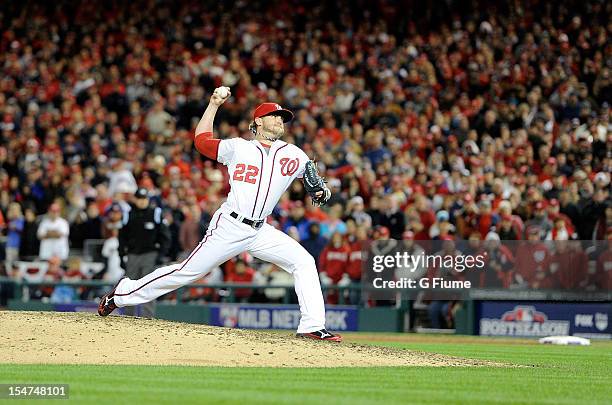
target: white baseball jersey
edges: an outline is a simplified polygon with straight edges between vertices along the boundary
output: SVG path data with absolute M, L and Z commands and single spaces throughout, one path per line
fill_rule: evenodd
M 231 216 L 231 210 L 244 217 L 257 220 L 263 219 L 270 214 L 283 193 L 295 178 L 302 177 L 308 157 L 302 150 L 295 146 L 279 140 L 275 141 L 270 148 L 266 148 L 257 141 L 235 138 L 219 142 L 217 160 L 228 167 L 231 189 L 226 202 L 214 213 L 205 236 L 191 254 L 183 262 L 161 267 L 138 280 L 122 279 L 115 289 L 114 300 L 117 307 L 122 307 L 142 304 L 199 279 L 227 260 L 245 251 L 257 258 L 273 263 L 293 275 L 301 314 L 297 333 L 308 333 L 323 329 L 325 325 L 325 307 L 314 258 L 295 240 L 267 223 L 256 229 Z
M 248 141 L 239 137 L 220 141 L 217 160 L 228 167 L 231 189 L 224 207 L 247 218 L 258 220 L 263 219 L 271 214 L 279 199 L 294 179 L 303 177 L 306 163 L 309 159 L 301 149 L 293 145 L 277 139 L 268 149 L 255 140 Z
M 63 218 L 59 217 L 53 220 L 49 217 L 45 217 L 41 222 L 37 230 L 37 235 L 40 240 L 48 231 L 57 231 L 62 235 L 57 238 L 42 239 L 40 243 L 39 258 L 46 260 L 54 256 L 57 256 L 63 260 L 67 259 L 69 255 L 69 242 L 68 238 L 69 234 L 69 223 Z

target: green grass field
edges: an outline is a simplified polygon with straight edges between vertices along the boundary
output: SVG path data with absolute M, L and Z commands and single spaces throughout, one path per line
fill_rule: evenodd
M 450 336 L 425 338 L 421 336 L 414 342 L 409 335 L 367 335 L 373 339 L 370 343 L 444 354 L 505 362 L 527 366 L 511 368 L 482 367 L 476 368 L 437 368 L 431 367 L 302 369 L 181 367 L 115 366 L 0 365 L 0 383 L 70 383 L 70 402 L 91 403 L 199 403 L 324 404 L 348 403 L 352 404 L 391 403 L 492 403 L 609 404 L 612 400 L 612 342 L 595 342 L 591 347 L 568 347 L 536 345 L 532 343 L 497 341 L 490 339 L 454 339 Z M 401 342 L 389 342 L 390 337 L 405 340 Z

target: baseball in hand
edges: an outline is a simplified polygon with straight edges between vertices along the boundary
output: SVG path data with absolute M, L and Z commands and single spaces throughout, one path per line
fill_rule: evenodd
M 230 96 L 230 91 L 228 87 L 223 86 L 218 88 L 215 91 L 220 98 L 225 99 Z

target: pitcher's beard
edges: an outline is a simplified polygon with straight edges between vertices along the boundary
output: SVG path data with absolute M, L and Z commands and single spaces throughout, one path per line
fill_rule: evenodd
M 273 142 L 281 138 L 284 133 L 284 132 L 281 131 L 277 132 L 269 131 L 265 131 L 261 134 L 263 138 L 271 142 Z

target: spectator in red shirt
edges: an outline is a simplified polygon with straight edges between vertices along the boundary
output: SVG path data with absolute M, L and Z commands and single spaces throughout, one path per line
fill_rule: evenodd
M 339 232 L 334 232 L 329 243 L 320 255 L 319 264 L 320 277 L 322 285 L 326 287 L 337 285 L 342 281 L 342 284 L 345 285 L 349 277 L 346 271 L 349 258 L 350 250 L 349 244 Z M 326 297 L 326 301 L 331 304 L 338 304 L 339 295 L 335 289 L 327 290 Z
M 477 219 L 477 228 L 480 233 L 483 240 L 489 232 L 493 226 L 496 226 L 499 221 L 499 217 L 494 213 L 492 211 L 491 202 L 488 200 L 482 200 L 479 205 L 479 213 Z
M 225 280 L 229 283 L 244 284 L 252 284 L 255 280 L 256 272 L 253 268 L 248 266 L 246 262 L 243 258 L 237 258 L 234 270 L 229 273 Z M 234 290 L 234 296 L 238 302 L 247 302 L 253 293 L 253 290 L 249 288 L 238 288 Z
M 544 243 L 540 241 L 540 229 L 535 226 L 532 226 L 527 229 L 527 240 L 519 244 L 516 253 L 516 261 L 515 270 L 517 281 L 521 284 L 535 288 L 546 286 L 550 283 L 550 276 L 548 269 L 551 253 L 549 247 Z
M 168 163 L 165 170 L 167 176 L 171 170 L 176 167 L 180 172 L 183 177 L 188 178 L 190 177 L 190 168 L 189 163 L 185 162 L 181 154 L 180 150 L 177 149 L 173 152 L 172 157 L 172 161 Z
M 558 218 L 562 218 L 565 223 L 565 228 L 568 234 L 569 238 L 575 238 L 575 229 L 571 220 L 566 214 L 560 212 L 560 205 L 558 199 L 551 199 L 547 206 L 548 219 L 554 222 Z
M 355 230 L 355 234 L 348 237 L 349 249 L 349 253 L 346 271 L 352 282 L 358 282 L 361 280 L 363 263 L 363 255 L 362 251 L 366 248 L 366 244 L 368 237 L 366 228 L 357 226 Z
M 323 127 L 318 131 L 318 135 L 323 139 L 329 142 L 331 145 L 336 146 L 342 141 L 342 133 L 336 127 L 335 119 L 333 117 L 330 113 L 326 113 L 323 119 Z
M 431 226 L 435 223 L 436 219 L 435 213 L 431 208 L 429 204 L 429 200 L 425 197 L 421 195 L 417 195 L 415 198 L 415 206 L 419 215 L 419 219 L 418 223 L 423 227 L 420 230 L 414 229 L 415 233 L 415 239 L 420 240 L 429 239 L 429 233 Z
M 557 217 L 553 217 L 553 227 L 547 234 L 545 239 L 548 240 L 560 241 L 561 240 L 565 241 L 571 239 L 573 235 L 566 225 L 565 219 L 559 216 L 555 216 Z
M 348 243 L 339 232 L 335 232 L 332 236 L 329 244 L 325 247 L 320 256 L 319 263 L 319 270 L 324 284 L 337 284 L 345 273 L 350 251 L 351 251 Z
M 484 239 L 477 225 L 478 215 L 478 208 L 472 196 L 469 193 L 464 196 L 463 201 L 462 208 L 459 209 L 457 214 L 455 215 L 457 224 L 458 235 L 465 239 L 469 238 L 473 231 L 478 231 L 481 235 L 481 239 Z

